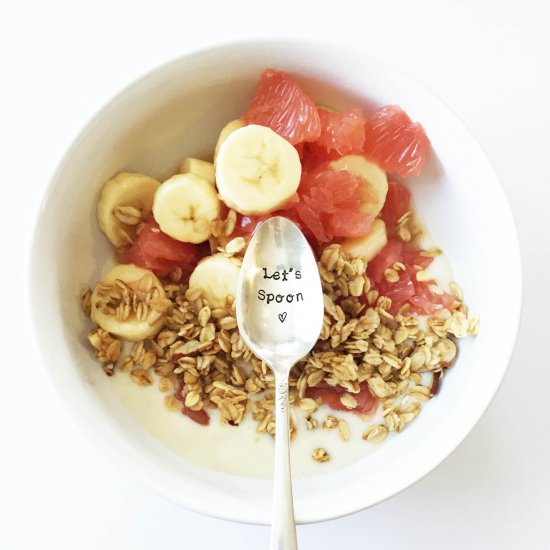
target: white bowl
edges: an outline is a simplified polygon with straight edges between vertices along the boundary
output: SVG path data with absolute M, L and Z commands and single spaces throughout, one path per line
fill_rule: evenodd
M 274 67 L 295 73 L 317 102 L 334 106 L 361 105 L 368 109 L 374 104 L 398 103 L 425 126 L 436 156 L 422 177 L 412 182 L 416 204 L 439 244 L 445 249 L 472 310 L 481 314 L 480 336 L 462 342 L 459 360 L 448 374 L 441 393 L 427 405 L 416 422 L 362 460 L 333 473 L 295 480 L 295 508 L 298 522 L 312 522 L 341 516 L 380 502 L 414 483 L 440 463 L 465 437 L 484 412 L 503 378 L 515 341 L 520 312 L 521 290 L 520 256 L 514 223 L 504 193 L 492 168 L 471 134 L 445 105 L 415 81 L 367 58 L 362 52 L 331 46 L 283 42 L 262 42 L 224 46 L 188 55 L 153 71 L 114 98 L 81 133 L 63 159 L 47 191 L 39 215 L 32 254 L 32 291 L 35 326 L 44 361 L 70 410 L 103 447 L 137 475 L 163 495 L 188 508 L 221 518 L 256 523 L 269 523 L 271 514 L 271 482 L 210 471 L 181 459 L 146 433 L 121 406 L 89 351 L 85 335 L 90 327 L 77 307 L 80 290 L 98 279 L 105 261 L 113 255 L 95 220 L 95 205 L 101 183 L 119 170 L 137 171 L 163 178 L 173 173 L 182 157 L 210 155 L 220 127 L 243 112 L 263 68 Z

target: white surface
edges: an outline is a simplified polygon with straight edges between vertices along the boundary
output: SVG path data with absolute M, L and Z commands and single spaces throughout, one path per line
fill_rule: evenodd
M 550 199 L 548 176 L 536 162 L 548 156 L 550 38 L 546 26 L 548 15 L 544 2 L 432 2 L 401 2 L 383 6 L 377 3 L 360 15 L 342 1 L 336 14 L 330 4 L 304 2 L 297 14 L 296 2 L 287 3 L 293 19 L 282 3 L 266 18 L 262 2 L 203 3 L 183 8 L 181 2 L 57 3 L 19 2 L 4 9 L 0 24 L 2 72 L 1 103 L 4 210 L 1 249 L 4 269 L 2 290 L 5 375 L 0 391 L 1 433 L 6 444 L 1 456 L 0 548 L 31 548 L 39 545 L 61 548 L 147 548 L 193 544 L 208 548 L 267 547 L 268 529 L 225 523 L 192 514 L 167 503 L 114 469 L 72 422 L 53 391 L 34 351 L 29 348 L 27 316 L 20 304 L 27 290 L 22 285 L 31 224 L 39 198 L 56 163 L 83 123 L 116 91 L 148 69 L 189 49 L 215 41 L 253 36 L 316 36 L 327 23 L 340 30 L 327 32 L 335 40 L 357 36 L 365 48 L 416 75 L 450 104 L 477 136 L 501 176 L 516 215 L 524 254 L 525 284 L 524 318 L 514 361 L 494 404 L 470 436 L 442 466 L 408 491 L 368 511 L 334 522 L 299 529 L 301 548 L 331 548 L 337 545 L 368 544 L 383 549 L 407 542 L 408 548 L 516 548 L 519 544 L 538 550 L 550 547 L 550 534 L 542 528 L 549 515 L 550 416 L 546 406 L 550 367 L 545 351 L 547 309 L 550 304 L 547 205 Z
M 468 299 L 469 307 L 482 317 L 483 329 L 478 337 L 460 343 L 460 368 L 454 369 L 440 396 L 424 409 L 421 422 L 415 422 L 399 437 L 390 439 L 363 460 L 329 473 L 336 465 L 331 463 L 322 478 L 294 479 L 295 517 L 301 523 L 332 519 L 380 502 L 417 481 L 441 462 L 465 437 L 486 409 L 499 386 L 511 354 L 519 320 L 520 302 L 520 261 L 514 222 L 496 175 L 474 139 L 448 108 L 422 86 L 353 49 L 285 42 L 263 42 L 210 49 L 184 57 L 154 71 L 120 95 L 102 111 L 80 135 L 57 169 L 40 212 L 33 254 L 32 279 L 33 306 L 41 352 L 74 417 L 128 470 L 143 478 L 161 494 L 190 509 L 231 520 L 268 524 L 271 517 L 271 483 L 202 470 L 174 456 L 146 434 L 126 413 L 84 343 L 89 327 L 75 303 L 84 284 L 94 285 L 106 262 L 112 262 L 112 251 L 97 226 L 93 208 L 102 180 L 121 170 L 138 171 L 163 180 L 183 156 L 211 150 L 219 127 L 243 111 L 260 72 L 267 65 L 297 72 L 316 100 L 323 104 L 345 105 L 344 96 L 364 101 L 364 89 L 370 90 L 366 103 L 399 102 L 425 125 L 437 158 L 413 181 L 415 204 L 455 265 L 455 273 Z M 495 280 L 492 267 L 508 260 L 509 268 Z M 510 323 L 501 315 L 501 301 L 507 293 Z M 263 460 L 251 447 L 240 447 L 249 459 Z M 210 453 L 203 440 L 196 438 L 193 444 Z M 314 82 L 338 82 L 338 89 Z M 454 208 L 453 225 L 448 223 L 449 207 Z M 334 456 L 338 451 L 327 442 L 327 451 Z M 489 225 L 496 234 L 485 231 Z

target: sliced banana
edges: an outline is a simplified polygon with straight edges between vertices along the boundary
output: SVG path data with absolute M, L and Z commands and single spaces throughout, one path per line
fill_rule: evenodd
M 91 319 L 103 329 L 112 334 L 129 341 L 139 341 L 157 335 L 163 324 L 165 311 L 169 304 L 162 286 L 157 277 L 150 271 L 131 264 L 118 265 L 105 275 L 93 291 L 91 299 Z
M 163 232 L 182 242 L 199 243 L 206 241 L 210 235 L 211 222 L 219 217 L 220 211 L 220 201 L 214 187 L 204 179 L 193 174 L 178 174 L 165 181 L 158 189 L 155 195 L 153 205 L 153 215 Z
M 342 249 L 350 255 L 354 257 L 365 257 L 367 262 L 372 260 L 384 247 L 387 243 L 387 235 L 384 221 L 378 218 L 374 222 L 368 234 L 360 237 L 350 238 L 345 239 L 341 244 Z
M 364 199 L 360 207 L 361 211 L 369 214 L 373 216 L 377 216 L 383 207 L 386 197 L 388 189 L 388 182 L 386 174 L 378 165 L 369 161 L 362 156 L 358 155 L 348 155 L 330 163 L 331 168 L 336 169 L 344 169 L 355 175 L 360 177 L 366 184 L 364 190 Z
M 112 244 L 117 248 L 131 244 L 136 232 L 138 224 L 151 213 L 154 195 L 161 182 L 148 176 L 136 173 L 121 172 L 104 184 L 97 206 L 97 216 L 100 227 Z
M 216 182 L 221 199 L 229 206 L 244 215 L 254 215 L 266 213 L 274 210 L 288 200 L 297 190 L 301 176 L 301 163 L 296 149 L 286 140 L 269 128 L 257 125 L 249 125 L 232 132 L 220 148 L 216 163 Z
M 189 284 L 190 289 L 199 288 L 202 296 L 213 308 L 221 308 L 225 306 L 227 297 L 231 297 L 235 298 L 236 295 L 240 266 L 237 261 L 222 254 L 218 253 L 201 260 L 195 268 L 190 277 Z
M 182 161 L 179 168 L 179 173 L 183 174 L 190 173 L 202 178 L 214 185 L 215 183 L 215 176 L 214 165 L 210 162 L 195 158 L 189 157 Z
M 216 161 L 219 151 L 221 146 L 232 132 L 246 126 L 246 123 L 241 119 L 237 119 L 230 122 L 224 126 L 220 133 L 215 147 L 214 156 L 214 161 Z

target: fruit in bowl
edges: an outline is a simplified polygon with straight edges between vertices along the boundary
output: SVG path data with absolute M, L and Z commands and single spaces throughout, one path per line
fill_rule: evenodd
M 326 325 L 315 349 L 293 372 L 294 422 L 293 453 L 297 517 L 301 522 L 333 517 L 374 503 L 405 487 L 439 462 L 466 434 L 492 397 L 506 364 L 506 351 L 495 347 L 495 326 L 513 342 L 513 322 L 502 328 L 494 312 L 505 288 L 519 289 L 514 268 L 500 282 L 489 281 L 487 267 L 515 238 L 495 175 L 467 133 L 438 101 L 407 79 L 351 53 L 312 46 L 296 52 L 285 45 L 273 45 L 266 49 L 242 46 L 197 54 L 156 71 L 104 111 L 68 154 L 54 181 L 39 223 L 34 255 L 35 316 L 46 360 L 72 410 L 134 470 L 168 496 L 192 508 L 227 518 L 264 522 L 269 520 L 269 473 L 273 429 L 269 373 L 241 343 L 234 323 L 232 296 L 240 259 L 257 221 L 281 212 L 299 224 L 317 253 L 326 297 Z M 477 330 L 445 263 L 444 247 L 474 311 L 484 314 L 481 336 L 461 341 L 460 360 L 450 369 L 457 348 L 453 337 Z M 260 172 L 236 160 L 235 152 L 253 149 L 248 137 L 267 136 L 266 156 L 253 150 Z M 477 240 L 487 222 L 501 229 L 481 255 Z M 83 303 L 98 328 L 76 313 L 73 298 L 88 283 Z M 72 199 L 73 209 L 61 216 L 53 197 L 59 192 Z M 281 158 L 287 162 L 280 171 L 291 176 L 278 186 L 277 170 L 267 169 Z M 93 362 L 85 336 L 92 329 L 91 342 L 104 369 Z M 365 68 L 360 74 L 341 65 L 344 57 Z M 75 250 L 74 259 L 56 263 L 62 250 Z M 489 213 L 479 207 L 487 195 L 495 206 Z M 129 121 L 122 106 L 134 105 L 135 118 Z M 284 68 L 261 74 L 266 63 Z M 472 165 L 483 186 L 472 184 Z M 366 490 L 350 491 L 349 479 Z M 517 301 L 513 292 L 510 301 L 513 318 Z M 107 138 L 97 147 L 98 132 Z M 241 498 L 234 505 L 235 485 Z M 54 313 L 44 324 L 46 310 Z M 448 374 L 440 385 L 439 372 Z

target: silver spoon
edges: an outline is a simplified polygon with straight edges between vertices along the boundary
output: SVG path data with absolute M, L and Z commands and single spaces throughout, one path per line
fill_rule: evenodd
M 324 310 L 322 289 L 316 261 L 308 242 L 295 224 L 283 217 L 273 217 L 262 223 L 256 230 L 249 244 L 241 268 L 236 300 L 238 328 L 244 341 L 256 356 L 266 362 L 275 375 L 276 397 L 276 421 L 273 516 L 271 550 L 295 550 L 297 546 L 292 494 L 289 446 L 289 423 L 288 376 L 294 364 L 311 350 L 318 338 L 322 327 Z

